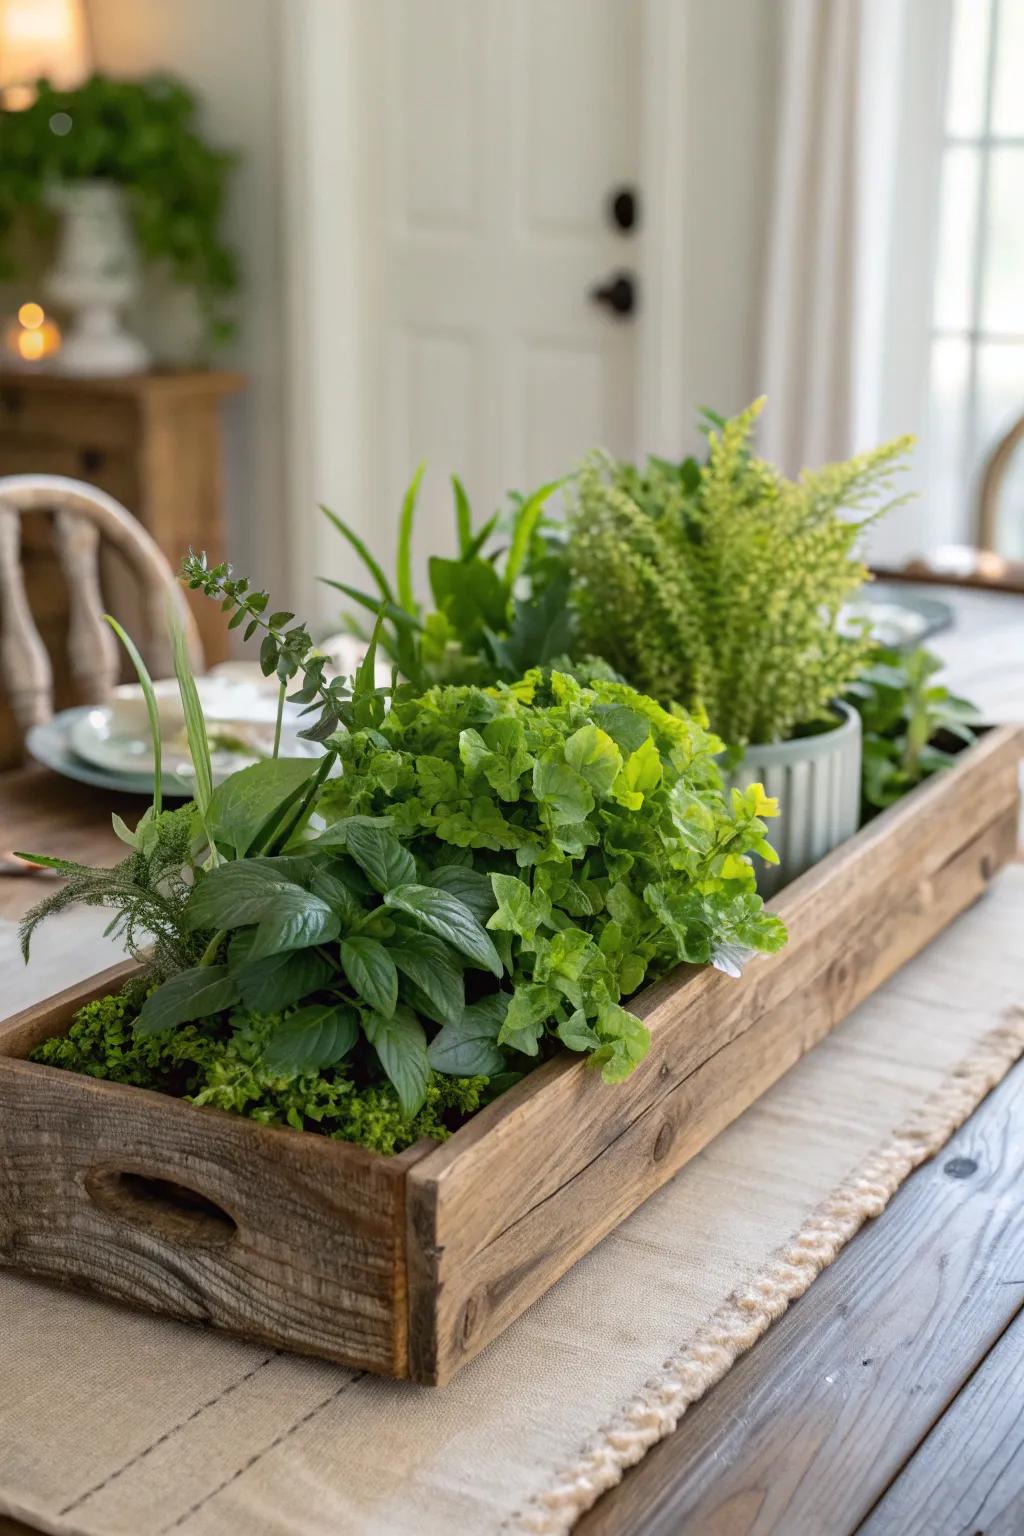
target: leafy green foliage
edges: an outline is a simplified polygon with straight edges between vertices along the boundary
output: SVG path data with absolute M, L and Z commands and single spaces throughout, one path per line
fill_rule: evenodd
M 544 485 L 527 498 L 513 497 L 510 508 L 474 530 L 469 500 L 460 479 L 452 475 L 458 553 L 455 558 L 429 557 L 427 571 L 434 609 L 424 614 L 414 595 L 412 545 L 415 510 L 425 468 L 420 464 L 402 502 L 394 585 L 358 534 L 332 510 L 320 508 L 358 556 L 375 591 L 367 592 L 334 579 L 325 581 L 364 610 L 383 614 L 381 646 L 405 678 L 421 690 L 441 682 L 487 684 L 515 679 L 531 666 L 549 664 L 566 656 L 571 633 L 564 543 L 557 525 L 545 516 L 546 503 L 561 482 Z M 359 622 L 348 614 L 349 628 L 360 634 Z
M 709 431 L 708 462 L 650 460 L 642 470 L 595 455 L 578 475 L 568 544 L 581 651 L 600 655 L 635 687 L 661 700 L 705 711 L 713 730 L 732 746 L 787 738 L 797 727 L 817 721 L 863 667 L 872 648 L 869 639 L 840 632 L 839 607 L 868 575 L 855 553 L 862 528 L 888 508 L 871 509 L 910 445 L 905 437 L 843 463 L 805 472 L 794 483 L 752 454 L 750 440 L 761 402 Z
M 76 904 L 113 908 L 116 917 L 107 931 L 120 938 L 129 952 L 139 958 L 152 942 L 154 972 L 163 976 L 193 966 L 202 954 L 202 945 L 186 923 L 186 908 L 197 869 L 196 858 L 203 845 L 195 808 L 193 804 L 157 815 L 148 810 L 133 834 L 122 827 L 122 835 L 129 837 L 133 852 L 114 867 L 96 869 L 32 853 L 21 855 L 30 861 L 51 867 L 66 877 L 65 883 L 33 907 L 21 922 L 20 935 L 23 954 L 28 959 L 32 937 L 39 924 L 47 917 Z
M 154 767 L 153 772 L 154 784 L 152 808 L 154 816 L 162 812 L 162 742 L 157 701 L 150 673 L 135 643 L 114 617 L 104 613 L 104 620 L 112 629 L 125 648 L 134 667 L 144 699 L 150 731 Z
M 237 981 L 226 965 L 198 966 L 175 973 L 149 996 L 140 1013 L 136 1026 L 137 1033 L 141 1036 L 156 1034 L 173 1027 L 217 1014 L 235 1004 L 239 997 Z
M 851 685 L 846 698 L 861 714 L 863 733 L 862 790 L 864 820 L 895 802 L 927 777 L 952 765 L 956 754 L 940 745 L 937 738 L 948 736 L 966 745 L 973 741 L 978 715 L 974 706 L 933 681 L 942 664 L 936 656 L 921 647 L 910 651 L 879 649 L 872 656 L 871 663 Z
M 733 966 L 737 957 L 784 943 L 784 928 L 761 909 L 748 852 L 774 859 L 761 817 L 776 810 L 756 785 L 725 803 L 714 757 L 721 745 L 689 717 L 669 713 L 620 682 L 598 679 L 588 688 L 567 675 L 537 669 L 509 688 L 441 687 L 420 696 L 401 688 L 382 724 L 336 741 L 345 771 L 323 789 L 318 808 L 330 824 L 323 840 L 336 847 L 350 825 L 347 850 L 353 856 L 367 831 L 399 837 L 421 871 L 421 879 L 385 892 L 384 909 L 466 963 L 467 1007 L 449 1007 L 442 986 L 425 1001 L 426 972 L 409 964 L 410 928 L 381 940 L 393 953 L 409 1006 L 443 1025 L 425 1049 L 434 1069 L 499 1074 L 562 1045 L 588 1052 L 610 1082 L 627 1074 L 647 1050 L 647 1028 L 620 1004 L 645 981 L 684 960 Z
M 49 1066 L 163 1092 L 247 1116 L 265 1124 L 286 1126 L 360 1144 L 389 1156 L 425 1136 L 440 1141 L 486 1101 L 490 1090 L 484 1076 L 449 1077 L 430 1072 L 421 1108 L 410 1120 L 390 1083 L 374 1081 L 352 1053 L 342 1048 L 345 1026 L 338 1010 L 326 1010 L 318 1025 L 298 1012 L 284 1018 L 242 1010 L 156 1036 L 139 1036 L 133 1025 L 147 987 L 132 982 L 122 993 L 105 997 L 80 1009 L 69 1031 L 38 1046 L 31 1058 Z M 326 1056 L 333 1058 L 330 1066 L 316 1065 Z
M 317 762 L 303 758 L 279 758 L 253 764 L 230 775 L 213 790 L 210 798 L 208 820 L 219 849 L 230 857 L 243 858 L 253 849 L 263 848 L 289 811 L 295 807 L 316 770 Z
M 241 1003 L 264 1010 L 298 1005 L 282 1040 L 270 1039 L 270 1060 L 278 1067 L 310 1068 L 334 1064 L 329 1052 L 343 1044 L 347 1053 L 357 1035 L 368 1041 L 409 1116 L 417 1114 L 429 1081 L 425 1036 L 418 1013 L 441 1025 L 460 1019 L 465 1001 L 463 971 L 477 967 L 502 976 L 502 963 L 492 941 L 473 910 L 450 891 L 417 881 L 418 861 L 389 826 L 358 817 L 334 826 L 293 853 L 237 858 L 196 872 L 181 913 L 181 924 L 203 950 L 200 963 L 172 975 L 147 998 L 136 1028 L 145 1036 L 219 1014 Z M 271 761 L 257 766 L 273 778 L 280 765 Z M 263 815 L 258 801 L 254 823 Z
M 335 1065 L 351 1051 L 358 1039 L 358 1021 L 354 1009 L 341 1005 L 323 1003 L 298 1009 L 279 1023 L 267 1042 L 262 1060 L 268 1070 L 283 1075 L 308 1074 Z
M 195 778 L 194 802 L 205 827 L 213 790 L 212 762 L 205 720 L 191 663 L 185 631 L 175 617 L 172 632 L 174 665 L 184 717 L 187 740 Z
M 262 617 L 268 597 L 197 563 L 196 580 L 212 579 L 237 616 L 263 627 L 265 655 L 281 676 L 302 672 L 322 720 L 348 727 L 326 735 L 326 755 L 313 769 L 272 759 L 242 771 L 215 791 L 205 782 L 186 822 L 147 813 L 129 840 L 154 906 L 171 900 L 171 939 L 134 1025 L 139 1048 L 179 1036 L 218 1044 L 195 1101 L 242 1109 L 311 1080 L 301 1113 L 291 1096 L 284 1119 L 300 1126 L 338 1112 L 338 1094 L 384 1081 L 406 1123 L 420 1123 L 440 1075 L 449 1073 L 507 1084 L 534 1060 L 564 1046 L 588 1054 L 609 1083 L 627 1076 L 649 1047 L 647 1029 L 621 1001 L 681 960 L 734 970 L 748 952 L 778 948 L 786 934 L 757 898 L 749 852 L 773 859 L 762 818 L 776 810 L 757 785 L 725 802 L 714 757 L 722 745 L 684 712 L 668 712 L 619 681 L 594 675 L 590 686 L 567 674 L 535 668 L 509 687 L 393 687 L 390 712 L 373 680 L 373 644 L 350 690 L 325 682 L 302 625 L 288 627 L 292 614 Z M 118 871 L 77 871 L 69 897 L 104 901 L 135 922 L 134 890 L 108 880 Z M 205 732 L 200 713 L 189 729 L 198 756 Z M 188 714 L 190 672 L 179 663 Z M 335 756 L 343 760 L 340 778 L 325 776 Z M 155 932 L 147 906 L 136 921 Z
M 269 592 L 252 588 L 246 577 L 235 578 L 227 562 L 210 567 L 204 553 L 190 552 L 183 562 L 182 577 L 188 587 L 220 601 L 222 612 L 231 613 L 228 629 L 244 626 L 243 639 L 248 641 L 261 632 L 260 665 L 264 676 L 276 675 L 281 685 L 289 685 L 301 672 L 302 684 L 289 698 L 306 706 L 304 713 L 318 713 L 318 718 L 299 735 L 323 743 L 342 725 L 349 729 L 376 724 L 383 718 L 387 690 L 376 690 L 373 684 L 375 644 L 371 644 L 365 662 L 353 684 L 341 677 L 326 679 L 327 660 L 314 646 L 305 622 L 292 623 L 296 616 L 288 611 L 266 612 L 270 606 Z
M 112 80 L 96 74 L 77 90 L 60 91 L 41 81 L 36 101 L 25 111 L 0 111 L 0 158 L 5 170 L 0 182 L 0 243 L 8 241 L 17 217 L 26 209 L 41 224 L 47 221 L 46 194 L 51 185 L 99 178 L 120 184 L 125 190 L 139 248 L 145 260 L 165 263 L 177 281 L 195 290 L 204 308 L 211 342 L 223 341 L 233 333 L 224 305 L 237 286 L 236 260 L 219 235 L 234 156 L 209 149 L 196 129 L 197 99 L 181 82 L 162 74 L 143 81 Z M 51 124 L 64 115 L 71 124 L 62 134 Z

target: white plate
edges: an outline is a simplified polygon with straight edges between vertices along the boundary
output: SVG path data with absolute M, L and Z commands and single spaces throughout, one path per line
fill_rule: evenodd
M 277 705 L 276 685 L 266 686 L 264 680 L 221 675 L 202 678 L 197 684 L 210 738 L 214 775 L 217 780 L 272 753 Z M 108 774 L 137 776 L 155 771 L 145 700 L 136 684 L 115 689 L 110 704 L 79 710 L 67 723 L 67 742 L 79 757 Z M 192 771 L 177 685 L 173 680 L 155 683 L 163 746 L 163 771 L 190 782 Z M 317 757 L 323 748 L 297 737 L 305 723 L 297 706 L 286 704 L 282 737 L 283 755 L 298 757 Z

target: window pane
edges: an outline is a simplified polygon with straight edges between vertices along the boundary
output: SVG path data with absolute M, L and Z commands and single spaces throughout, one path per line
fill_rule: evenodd
M 1001 0 L 1000 8 L 992 132 L 997 134 L 1024 135 L 1024 0 Z
M 1024 345 L 1002 345 L 993 343 L 980 346 L 978 354 L 978 406 L 976 444 L 976 464 L 972 495 L 977 497 L 984 462 L 1001 437 L 1024 413 Z M 1012 558 L 1024 558 L 1024 450 L 1018 450 L 1004 479 L 1001 493 L 997 546 L 1000 552 Z
M 1005 147 L 991 150 L 989 203 L 982 313 L 982 330 L 1024 334 L 1024 148 Z
M 942 338 L 932 341 L 928 433 L 928 483 L 927 528 L 928 544 L 931 549 L 943 543 L 962 542 L 967 538 L 969 519 L 964 487 L 970 347 L 967 341 L 957 338 Z
M 971 327 L 971 304 L 981 158 L 981 150 L 958 147 L 947 149 L 943 155 L 938 267 L 935 296 L 935 326 L 945 330 L 965 330 Z
M 977 136 L 985 132 L 985 83 L 991 10 L 991 0 L 954 0 L 949 66 L 950 70 L 947 103 L 947 133 L 959 136 Z

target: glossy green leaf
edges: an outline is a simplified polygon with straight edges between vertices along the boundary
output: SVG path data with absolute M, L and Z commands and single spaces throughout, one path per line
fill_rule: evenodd
M 347 828 L 345 836 L 345 848 L 364 872 L 376 890 L 382 894 L 395 887 L 416 881 L 416 865 L 414 857 L 388 829 L 377 826 L 354 824 Z
M 275 901 L 272 909 L 258 922 L 250 954 L 252 960 L 286 951 L 302 949 L 312 945 L 325 943 L 338 938 L 341 930 L 340 919 L 327 903 L 312 893 L 295 888 L 281 894 Z
M 264 1065 L 270 1071 L 290 1076 L 318 1072 L 339 1062 L 350 1052 L 358 1037 L 358 1016 L 353 1008 L 336 1004 L 318 1004 L 300 1009 L 281 1022 L 271 1037 L 264 1054 Z
M 496 904 L 490 877 L 465 865 L 440 865 L 429 872 L 423 877 L 423 883 L 445 891 L 459 899 L 484 924 L 494 911 Z
M 375 1050 L 386 1075 L 394 1087 L 405 1115 L 410 1118 L 420 1109 L 425 1099 L 430 1073 L 425 1032 L 421 1025 L 408 1009 L 399 1008 L 390 1019 L 374 1013 L 363 1014 L 363 1027 L 368 1039 Z
M 232 774 L 213 790 L 207 816 L 208 830 L 218 844 L 231 850 L 236 858 L 242 858 L 253 848 L 262 848 L 274 827 L 297 800 L 317 769 L 317 761 L 309 759 L 277 758 L 257 762 Z
M 409 884 L 387 891 L 384 898 L 386 904 L 405 912 L 423 929 L 445 940 L 477 966 L 490 971 L 499 979 L 503 972 L 501 961 L 491 939 L 474 914 L 463 902 L 449 893 L 427 885 Z
M 215 1016 L 236 1003 L 239 997 L 237 981 L 225 965 L 203 967 L 199 966 L 176 973 L 164 982 L 146 999 L 134 1027 L 136 1035 L 143 1037 L 155 1035 L 178 1025 Z
M 280 1012 L 328 985 L 336 973 L 328 958 L 314 947 L 280 952 L 254 961 L 247 959 L 233 971 L 242 1005 L 261 1014 Z M 246 953 L 251 949 L 251 940 L 254 930 L 245 930 L 237 936 L 247 940 Z M 235 967 L 235 952 L 233 944 L 229 958 Z
M 388 953 L 401 973 L 410 980 L 431 1006 L 431 1014 L 438 1022 L 446 1023 L 461 1017 L 465 1005 L 462 961 L 444 941 L 430 934 L 403 931 L 388 942 Z
M 340 948 L 341 959 L 345 974 L 355 994 L 379 1014 L 389 1017 L 394 1013 L 398 999 L 398 975 L 395 959 L 377 939 L 356 935 L 342 941 Z
M 508 1004 L 508 993 L 497 993 L 465 1009 L 460 1018 L 445 1025 L 428 1046 L 428 1061 L 435 1070 L 453 1076 L 494 1076 L 505 1069 L 505 1055 L 496 1043 L 503 1024 Z
M 433 555 L 427 563 L 432 594 L 439 610 L 446 616 L 464 647 L 478 643 L 486 627 L 494 629 L 503 627 L 506 621 L 509 598 L 507 590 L 491 562 L 483 559 L 447 559 Z
M 277 861 L 244 860 L 221 865 L 205 874 L 197 883 L 190 896 L 185 916 L 186 925 L 192 929 L 231 929 L 258 922 L 281 908 L 290 910 L 318 900 L 288 877 L 290 861 L 282 861 L 285 869 L 278 869 Z

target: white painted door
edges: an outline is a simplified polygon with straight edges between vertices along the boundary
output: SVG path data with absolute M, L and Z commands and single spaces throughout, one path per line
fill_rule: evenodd
M 393 536 L 403 489 L 418 462 L 429 463 L 417 520 L 419 554 L 453 543 L 449 472 L 461 475 L 478 517 L 490 513 L 509 489 L 526 490 L 565 471 L 594 445 L 630 454 L 636 441 L 637 319 L 593 298 L 592 290 L 640 269 L 644 209 L 629 232 L 618 227 L 611 202 L 625 188 L 640 196 L 641 5 L 638 0 L 374 0 L 359 11 L 359 106 L 355 132 L 363 170 L 365 236 L 363 280 L 364 483 L 375 544 L 386 549 Z

